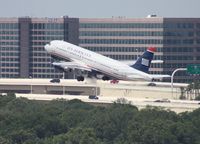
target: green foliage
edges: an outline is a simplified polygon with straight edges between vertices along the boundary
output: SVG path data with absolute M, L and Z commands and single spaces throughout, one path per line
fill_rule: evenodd
M 0 136 L 0 144 L 11 144 L 11 141 L 5 138 Z
M 24 98 L 17 98 L 12 94 L 0 96 L 0 144 L 199 144 L 200 140 L 200 109 L 194 110 L 196 111 L 177 114 L 168 110 L 167 111 L 161 108 L 149 107 L 139 111 L 136 107 L 131 105 L 126 100 L 121 100 L 107 107 L 95 107 L 77 100 L 67 101 L 63 99 L 59 99 L 48 102 L 31 101 Z
M 12 143 L 25 143 L 26 141 L 26 144 L 29 140 L 29 142 L 33 140 L 33 142 L 36 138 L 37 140 L 37 137 L 33 131 L 29 130 L 19 129 L 20 130 L 16 130 L 10 131 L 12 132 L 8 134 L 7 137 L 9 137 L 11 139 Z
M 182 100 L 186 99 L 185 92 L 184 88 L 182 87 L 180 87 L 181 93 L 181 94 L 179 98 Z
M 0 95 L 0 108 L 6 105 L 7 105 L 7 103 L 11 101 L 17 97 L 14 95 L 15 94 L 10 93 L 6 95 Z
M 195 100 L 200 100 L 200 83 L 197 79 L 195 80 L 194 81 L 194 82 L 189 84 L 186 90 L 188 92 L 192 95 L 193 95 Z
M 195 81 L 195 82 L 189 84 L 187 88 L 190 90 L 193 89 L 200 89 L 200 82 L 199 81 Z
M 128 99 L 122 98 L 118 98 L 115 102 L 115 103 L 122 104 L 131 104 L 131 101 L 126 100 Z
M 100 144 L 99 140 L 97 138 L 93 129 L 89 128 L 82 128 L 78 127 L 76 128 L 72 128 L 68 133 L 64 134 L 57 135 L 55 136 L 44 140 L 44 144 L 51 144 L 49 143 L 54 144 Z

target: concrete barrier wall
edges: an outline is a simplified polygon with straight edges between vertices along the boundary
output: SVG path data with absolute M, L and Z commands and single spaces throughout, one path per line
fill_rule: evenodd
M 100 95 L 103 96 L 120 96 L 127 97 L 144 98 L 152 98 L 156 99 L 158 98 L 175 99 L 179 99 L 181 93 L 180 92 L 178 89 L 174 89 L 173 94 L 173 96 L 170 88 L 165 90 L 162 90 L 158 88 L 157 89 L 153 89 L 153 88 L 149 90 L 150 89 L 145 89 L 145 86 L 142 91 L 142 89 L 119 89 L 105 88 L 101 88 L 101 92 Z

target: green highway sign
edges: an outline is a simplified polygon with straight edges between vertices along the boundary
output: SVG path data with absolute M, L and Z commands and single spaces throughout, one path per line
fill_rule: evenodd
M 200 64 L 190 64 L 192 65 L 188 65 L 187 68 L 187 72 L 190 74 L 200 74 Z

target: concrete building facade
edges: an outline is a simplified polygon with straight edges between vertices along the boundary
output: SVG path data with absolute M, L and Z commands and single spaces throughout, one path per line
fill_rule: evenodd
M 60 18 L 32 18 L 26 17 L 28 18 L 0 18 L 0 77 L 3 78 L 59 78 L 63 76 L 63 73 L 52 67 L 51 62 L 51 57 L 46 53 L 43 46 L 53 40 L 62 40 L 67 41 L 73 43 L 77 45 L 80 43 L 78 38 L 79 34 L 78 28 L 79 30 L 79 20 L 76 18 L 70 18 L 66 17 Z M 66 77 L 70 76 L 70 74 L 66 74 Z
M 154 58 L 160 60 L 162 55 L 163 41 L 163 18 L 151 18 L 129 19 L 125 18 L 121 18 L 95 19 L 80 19 L 80 23 L 79 36 L 80 43 L 79 45 L 90 50 L 97 52 L 114 59 L 123 61 L 124 60 L 131 60 L 136 61 L 139 56 L 149 47 L 157 47 L 157 52 Z M 163 72 L 163 68 L 162 64 L 155 65 L 151 69 L 151 73 L 159 74 Z
M 200 64 L 200 18 L 164 18 L 163 25 L 164 32 L 163 35 L 163 57 L 164 63 L 163 68 L 163 72 L 167 74 L 171 74 L 175 69 L 180 68 L 187 68 L 188 65 L 193 64 Z M 179 71 L 175 76 L 177 82 L 190 82 L 194 80 L 195 79 L 199 79 L 199 75 L 191 75 L 185 71 Z
M 163 60 L 163 63 L 152 64 L 150 71 L 150 73 L 155 74 L 167 74 L 171 75 L 174 70 L 178 68 L 185 68 L 191 64 L 200 64 L 200 25 L 200 18 L 160 18 L 153 16 L 155 17 L 139 18 L 126 18 L 122 17 L 102 19 L 80 19 L 80 24 L 79 35 L 80 43 L 79 45 L 86 48 L 103 54 L 114 59 L 121 60 L 136 60 L 147 48 L 152 46 L 158 48 L 154 59 L 159 60 Z M 174 82 L 190 82 L 194 77 L 193 75 L 189 75 L 186 71 L 176 73 Z

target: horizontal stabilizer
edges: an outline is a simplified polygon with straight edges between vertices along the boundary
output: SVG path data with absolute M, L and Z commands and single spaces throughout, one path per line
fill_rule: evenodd
M 133 60 L 121 60 L 123 61 L 119 61 L 130 66 L 136 63 L 136 59 L 135 61 Z M 163 63 L 163 60 L 152 60 L 151 63 Z
M 152 75 L 154 74 L 150 75 L 152 78 L 153 79 L 157 79 L 170 78 L 172 76 L 168 75 Z
M 152 60 L 151 63 L 163 63 L 163 60 Z

